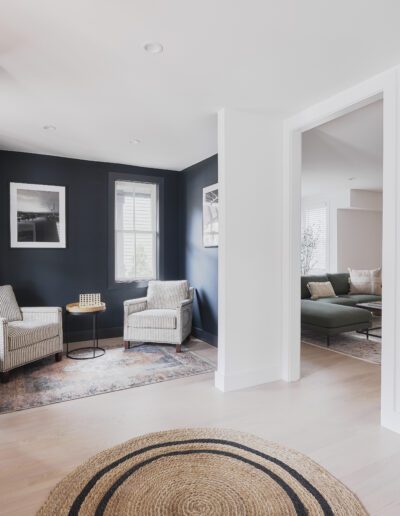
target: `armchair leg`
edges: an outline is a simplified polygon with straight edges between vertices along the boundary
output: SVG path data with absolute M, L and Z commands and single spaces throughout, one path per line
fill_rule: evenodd
M 128 341 L 124 341 L 124 347 L 125 349 L 129 349 L 130 347 L 130 342 Z
M 59 352 L 55 354 L 55 360 L 56 362 L 60 362 L 61 361 L 63 357 L 63 353 L 61 352 Z
M 176 347 L 176 353 L 181 353 L 181 344 L 177 344 Z
M 9 381 L 10 377 L 10 371 L 5 371 L 7 372 L 1 372 L 0 375 L 0 379 L 1 383 L 7 383 Z

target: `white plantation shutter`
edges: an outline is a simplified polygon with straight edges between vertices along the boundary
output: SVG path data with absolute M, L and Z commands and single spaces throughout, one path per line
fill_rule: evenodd
M 312 232 L 317 238 L 316 246 L 311 264 L 312 266 L 308 273 L 309 274 L 322 274 L 328 272 L 329 262 L 329 255 L 328 246 L 329 242 L 328 235 L 328 204 L 324 202 L 322 203 L 317 203 L 304 206 L 302 210 L 302 218 L 301 223 L 303 236 L 305 230 L 312 228 Z
M 116 181 L 115 186 L 115 281 L 120 282 L 126 282 L 141 279 L 156 279 L 157 263 L 157 188 L 155 184 L 126 181 Z

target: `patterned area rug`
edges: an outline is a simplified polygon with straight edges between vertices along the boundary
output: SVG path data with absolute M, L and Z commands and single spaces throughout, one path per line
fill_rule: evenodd
M 303 330 L 301 339 L 303 343 L 310 344 L 316 346 L 356 358 L 370 363 L 381 364 L 381 339 L 376 337 L 370 337 L 368 340 L 365 335 L 360 333 L 354 332 L 344 333 L 330 337 L 330 346 L 327 348 L 326 337 L 320 336 L 308 331 Z M 374 319 L 373 326 L 380 326 L 380 320 Z M 381 330 L 371 330 L 372 334 L 381 335 Z
M 248 434 L 225 429 L 182 429 L 144 435 L 98 454 L 69 475 L 57 485 L 37 516 L 95 515 L 100 516 L 166 515 L 183 516 L 195 515 L 300 516 L 338 515 L 367 516 L 366 511 L 356 496 L 345 486 L 323 468 L 301 453 Z
M 55 362 L 53 356 L 15 370 L 12 374 L 9 382 L 5 384 L 0 384 L 0 413 L 10 412 L 111 392 L 210 372 L 216 369 L 214 365 L 185 346 L 182 353 L 175 353 L 175 347 L 146 344 L 126 350 L 120 347 L 108 348 L 104 356 L 91 360 L 73 360 L 64 356 L 61 362 Z

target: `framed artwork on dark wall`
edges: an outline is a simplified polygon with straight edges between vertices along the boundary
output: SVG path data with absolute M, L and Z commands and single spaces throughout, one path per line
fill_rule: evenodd
M 219 243 L 219 214 L 218 183 L 203 188 L 203 247 L 218 247 Z
M 10 232 L 12 248 L 66 248 L 66 242 L 65 187 L 22 183 L 10 183 Z

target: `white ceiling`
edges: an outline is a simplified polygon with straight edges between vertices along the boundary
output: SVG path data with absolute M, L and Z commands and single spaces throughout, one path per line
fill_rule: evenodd
M 383 176 L 383 101 L 378 101 L 371 104 L 304 133 L 302 139 L 302 192 L 303 196 L 327 194 L 351 189 L 382 190 Z
M 179 170 L 217 152 L 217 110 L 223 106 L 290 114 L 400 62 L 400 2 L 396 0 L 249 0 L 245 2 L 238 0 L 0 0 L 0 148 L 104 161 L 150 166 Z M 160 41 L 166 49 L 162 55 L 151 55 L 144 52 L 142 45 L 150 41 Z M 44 124 L 55 124 L 57 131 L 43 131 Z M 128 144 L 133 137 L 143 141 L 138 145 Z

